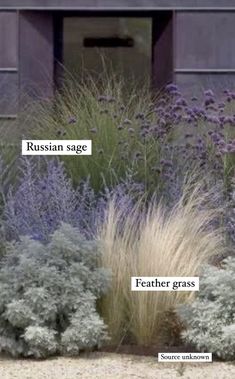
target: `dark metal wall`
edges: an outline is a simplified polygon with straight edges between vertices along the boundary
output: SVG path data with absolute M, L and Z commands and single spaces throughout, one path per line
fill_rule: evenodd
M 219 90 L 235 87 L 235 11 L 199 11 L 194 9 L 193 11 L 178 10 L 174 11 L 162 11 L 149 13 L 153 18 L 153 29 L 152 72 L 155 86 L 158 90 L 171 80 L 175 80 L 187 95 L 196 94 L 207 88 Z M 50 97 L 53 93 L 53 86 L 55 69 L 53 61 L 61 56 L 61 49 L 56 49 L 61 38 L 61 32 L 60 28 L 63 12 L 37 11 L 2 11 L 0 13 L 0 117 L 15 118 L 18 108 L 18 94 L 26 92 L 37 96 Z M 40 4 L 45 6 L 49 4 L 62 4 L 62 0 L 27 1 L 12 1 L 11 4 Z M 235 3 L 235 1 L 209 1 L 203 0 L 203 4 L 211 5 L 222 4 L 227 6 Z M 116 1 L 94 0 L 93 4 L 97 5 L 107 3 L 117 5 Z M 196 6 L 202 5 L 202 1 L 192 1 L 188 0 L 187 3 Z M 67 0 L 65 4 L 82 4 L 83 1 Z M 143 5 L 143 1 L 133 1 L 131 3 L 137 5 Z M 173 5 L 174 1 L 164 0 L 164 4 Z M 0 5 L 9 4 L 9 1 L 0 0 Z M 119 5 L 130 4 L 129 2 L 122 0 Z M 135 17 L 141 16 L 143 12 L 135 12 Z M 155 5 L 160 5 L 161 0 L 154 0 Z M 176 4 L 184 4 L 183 0 L 178 0 Z M 92 4 L 88 0 L 83 3 Z M 144 1 L 146 5 L 152 2 Z
M 53 14 L 46 12 L 39 12 L 23 11 L 19 13 L 19 60 L 20 64 L 19 81 L 20 91 L 22 96 L 26 94 L 32 97 L 46 98 L 52 96 L 53 92 L 53 79 L 54 69 L 53 64 L 54 60 L 53 37 Z
M 53 14 L 48 12 L 30 12 L 32 11 L 10 12 L 0 11 L 0 119 L 12 119 L 16 118 L 20 105 L 27 100 L 27 96 L 48 97 L 52 96 L 53 92 L 54 68 L 53 24 Z
M 13 8 L 17 9 L 24 8 L 30 9 L 37 8 L 46 9 L 50 8 L 71 9 L 87 9 L 92 8 L 97 10 L 102 9 L 114 9 L 118 8 L 127 9 L 144 9 L 148 8 L 157 10 L 162 9 L 178 9 L 182 8 L 193 9 L 204 9 L 208 8 L 213 9 L 217 8 L 220 9 L 225 7 L 230 9 L 235 7 L 235 0 L 0 0 L 0 7 L 8 9 Z
M 157 13 L 153 19 L 152 28 L 152 75 L 153 87 L 157 90 L 161 90 L 168 83 L 173 81 L 174 70 L 173 49 L 174 22 L 173 11 L 163 11 Z
M 18 104 L 18 25 L 17 12 L 0 12 L 0 116 L 11 118 L 14 118 L 17 112 Z
M 223 89 L 235 87 L 235 12 L 231 11 L 215 12 L 211 11 L 209 12 L 176 12 L 175 17 L 175 28 L 174 32 L 175 46 L 175 64 L 174 72 L 176 82 L 189 94 L 203 91 L 206 88 L 211 88 L 220 91 Z

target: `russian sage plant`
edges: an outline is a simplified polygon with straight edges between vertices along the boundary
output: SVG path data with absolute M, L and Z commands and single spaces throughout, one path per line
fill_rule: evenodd
M 90 349 L 96 346 L 100 346 L 107 338 L 106 327 L 103 321 L 96 312 L 96 300 L 108 290 L 110 279 L 110 274 L 108 270 L 98 266 L 100 250 L 94 241 L 87 241 L 80 235 L 79 230 L 63 223 L 58 230 L 54 232 L 47 245 L 23 236 L 18 242 L 10 243 L 7 248 L 7 253 L 3 258 L 0 270 L 0 351 L 8 353 L 14 356 L 30 356 L 41 358 L 60 353 L 61 354 L 77 355 L 82 350 Z
M 73 225 L 76 217 L 76 197 L 70 181 L 66 175 L 63 166 L 59 161 L 53 160 L 49 160 L 43 163 L 41 160 L 35 160 L 31 158 L 22 158 L 19 164 L 20 176 L 19 183 L 8 191 L 6 199 L 3 217 L 5 221 L 4 223 L 8 234 L 10 238 L 17 239 L 21 235 L 28 235 L 38 240 L 47 241 L 51 233 L 63 222 Z
M 235 257 L 228 257 L 223 262 L 222 267 L 208 266 L 204 269 L 203 275 L 200 279 L 200 290 L 197 297 L 193 303 L 179 307 L 178 313 L 183 322 L 185 323 L 186 329 L 182 334 L 183 339 L 187 342 L 195 345 L 198 350 L 205 352 L 209 352 L 213 353 L 219 357 L 227 360 L 231 360 L 235 358 L 235 272 Z
M 87 238 L 93 238 L 97 226 L 103 218 L 107 204 L 111 197 L 115 199 L 116 204 L 126 212 L 129 212 L 134 205 L 135 199 L 143 195 L 144 188 L 140 183 L 136 183 L 132 172 L 127 172 L 125 178 L 114 188 L 108 187 L 104 184 L 104 189 L 101 193 L 96 194 L 90 184 L 89 177 L 80 182 L 78 187 L 74 189 L 72 183 L 65 170 L 63 162 L 56 160 L 46 160 L 25 158 L 20 161 L 19 168 L 21 173 L 19 183 L 9 190 L 4 196 L 3 224 L 8 239 L 19 239 L 20 236 L 27 235 L 34 239 L 45 242 L 49 239 L 51 234 L 57 229 L 61 222 L 68 223 L 73 226 L 79 228 L 80 232 Z

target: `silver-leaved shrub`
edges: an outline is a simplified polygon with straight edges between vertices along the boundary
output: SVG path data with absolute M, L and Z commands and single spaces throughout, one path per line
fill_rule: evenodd
M 99 249 L 95 241 L 86 241 L 80 234 L 78 230 L 67 224 L 62 224 L 60 228 L 53 233 L 49 242 L 45 244 L 23 236 L 20 241 L 9 244 L 7 248 L 7 252 L 1 263 L 0 278 L 0 351 L 8 353 L 14 356 L 30 356 L 41 358 L 56 354 L 78 355 L 79 351 L 99 346 L 108 338 L 105 324 L 96 311 L 96 300 L 106 292 L 110 283 L 110 272 L 98 266 L 99 256 Z
M 196 346 L 196 348 L 204 352 L 211 352 L 223 359 L 232 360 L 235 358 L 235 257 L 228 257 L 223 262 L 221 268 L 212 266 L 207 266 L 204 270 L 200 282 L 200 289 L 196 298 L 193 304 L 181 306 L 178 310 L 179 315 L 186 325 L 186 329 L 182 334 L 183 340 Z

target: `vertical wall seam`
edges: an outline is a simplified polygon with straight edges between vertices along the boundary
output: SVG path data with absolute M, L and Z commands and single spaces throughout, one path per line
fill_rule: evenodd
M 177 30 L 176 26 L 177 24 L 176 20 L 177 16 L 177 12 L 174 10 L 173 9 L 172 16 L 172 45 L 173 55 L 172 62 L 172 81 L 175 82 L 175 70 L 177 57 L 176 54 L 176 46 L 177 34 Z
M 20 107 L 20 92 L 21 88 L 20 81 L 21 70 L 20 53 L 20 12 L 21 11 L 17 10 L 17 46 L 17 57 L 18 75 L 17 79 L 18 85 L 17 102 L 17 113 L 19 113 Z

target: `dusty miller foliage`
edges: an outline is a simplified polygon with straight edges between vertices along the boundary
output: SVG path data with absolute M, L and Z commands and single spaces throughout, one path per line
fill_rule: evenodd
M 228 257 L 223 262 L 222 268 L 211 266 L 206 267 L 200 281 L 200 290 L 196 299 L 191 305 L 185 305 L 179 308 L 178 312 L 181 319 L 185 322 L 187 329 L 182 334 L 183 340 L 196 346 L 196 348 L 204 352 L 211 352 L 223 359 L 230 360 L 235 359 L 235 270 L 235 257 Z
M 44 358 L 51 355 L 60 354 L 77 355 L 80 351 L 100 346 L 107 338 L 106 327 L 103 321 L 96 312 L 96 300 L 108 290 L 110 279 L 110 273 L 106 269 L 98 267 L 99 249 L 94 241 L 88 241 L 81 237 L 78 230 L 66 224 L 62 224 L 60 228 L 54 232 L 49 242 L 45 244 L 23 236 L 18 242 L 10 243 L 7 249 L 7 253 L 1 262 L 0 275 L 0 351 L 9 353 L 13 356 L 32 356 L 38 358 Z

